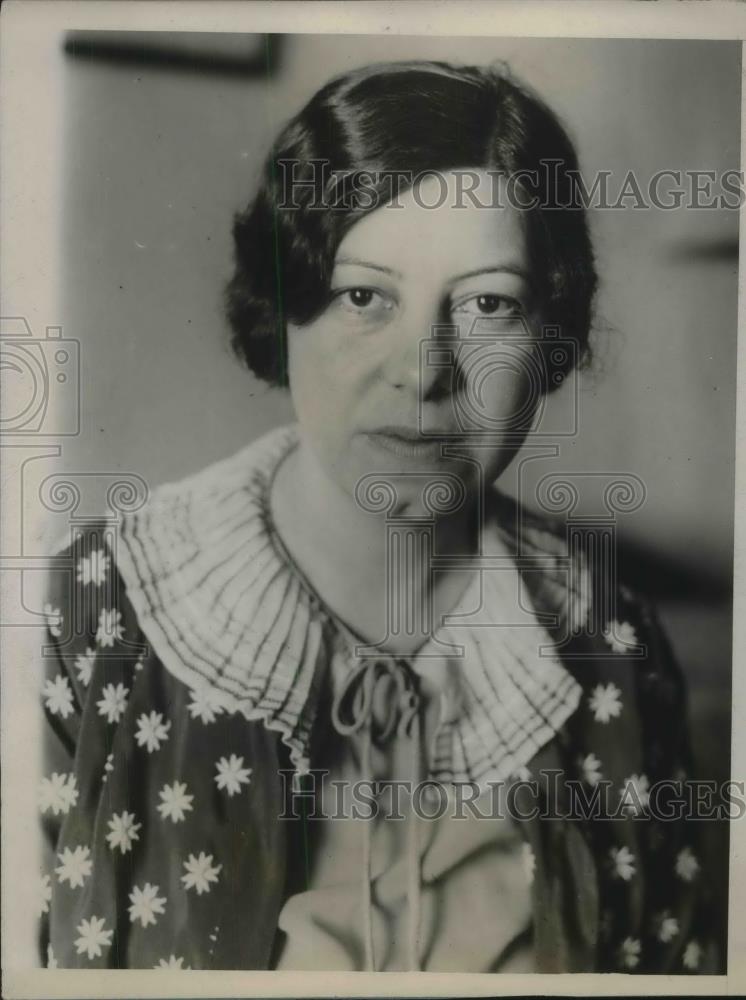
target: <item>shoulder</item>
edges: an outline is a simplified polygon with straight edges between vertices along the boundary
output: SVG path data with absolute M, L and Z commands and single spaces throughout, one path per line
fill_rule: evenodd
M 582 598 L 584 618 L 576 623 L 578 628 L 599 627 L 611 644 L 622 648 L 624 636 L 614 636 L 612 625 L 634 624 L 656 641 L 657 645 L 665 642 L 654 600 L 619 574 L 614 549 L 616 539 L 609 540 L 603 536 L 603 528 L 597 528 L 592 523 L 570 522 L 558 517 L 537 512 L 497 489 L 492 490 L 487 505 L 492 517 L 500 522 L 505 536 L 512 540 L 514 552 L 520 562 L 535 569 L 537 575 L 549 578 Z M 631 634 L 631 628 L 622 627 L 621 632 Z
M 134 661 L 144 648 L 137 640 L 140 635 L 137 617 L 127 595 L 127 588 L 117 565 L 118 539 L 116 525 L 103 520 L 89 522 L 77 527 L 72 540 L 57 550 L 52 559 L 47 584 L 47 597 L 44 609 L 49 634 L 54 641 L 55 655 L 63 662 L 69 662 L 71 677 L 73 664 L 85 677 L 87 661 L 92 663 L 97 653 L 111 651 L 122 645 L 125 636 Z
M 272 476 L 277 464 L 298 439 L 297 424 L 288 424 L 273 429 L 260 436 L 236 452 L 176 481 L 164 483 L 154 489 L 149 501 L 140 509 L 144 517 L 175 505 L 206 500 L 214 501 L 230 495 L 235 491 L 255 489 Z
M 629 710 L 638 720 L 644 720 L 651 730 L 667 724 L 678 730 L 685 720 L 686 694 L 684 677 L 652 598 L 618 576 L 617 565 L 598 529 L 580 527 L 534 511 L 498 490 L 493 490 L 489 506 L 502 525 L 505 537 L 512 543 L 515 556 L 537 612 L 553 616 L 557 626 L 550 630 L 564 663 L 589 695 L 586 701 L 593 704 L 594 691 L 605 696 L 621 691 Z
M 216 557 L 215 543 L 219 534 L 225 547 L 226 531 L 240 506 L 251 516 L 261 502 L 263 490 L 280 458 L 298 440 L 295 424 L 272 430 L 237 452 L 181 479 L 156 486 L 141 506 L 111 518 L 102 517 L 76 526 L 70 538 L 61 541 L 53 553 L 48 578 L 45 612 L 55 638 L 65 635 L 82 640 L 94 638 L 101 627 L 102 612 L 112 609 L 133 614 L 128 599 L 146 580 L 151 582 L 169 569 L 202 553 Z
M 320 627 L 309 614 L 306 597 L 273 542 L 267 507 L 268 485 L 281 458 L 297 439 L 294 425 L 274 430 L 238 453 L 180 481 L 158 487 L 140 509 L 126 513 L 115 523 L 86 526 L 58 558 L 50 584 L 50 609 L 57 617 L 56 653 L 66 660 L 69 675 L 79 656 L 94 657 L 97 670 L 106 664 L 141 671 L 142 657 L 157 669 L 145 672 L 192 690 L 208 691 L 212 700 L 227 710 L 251 716 L 252 721 L 270 718 L 269 728 L 281 730 L 300 758 L 305 749 L 296 737 L 296 714 L 304 708 L 301 702 L 292 711 L 286 706 L 292 684 L 311 686 L 319 646 L 314 638 Z M 278 705 L 283 706 L 283 719 L 275 719 Z

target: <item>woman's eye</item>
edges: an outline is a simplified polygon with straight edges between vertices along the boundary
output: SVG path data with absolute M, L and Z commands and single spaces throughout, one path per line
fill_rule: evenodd
M 474 316 L 491 317 L 515 317 L 522 315 L 522 308 L 517 301 L 508 297 L 494 294 L 481 294 L 464 300 L 454 306 L 453 312 Z
M 358 308 L 364 308 L 371 304 L 375 294 L 371 289 L 363 288 L 355 288 L 347 291 L 346 293 L 349 303 Z
M 375 317 L 379 315 L 383 316 L 391 309 L 392 305 L 391 299 L 375 289 L 362 286 L 356 286 L 339 291 L 333 296 L 338 305 L 347 312 L 357 316 Z

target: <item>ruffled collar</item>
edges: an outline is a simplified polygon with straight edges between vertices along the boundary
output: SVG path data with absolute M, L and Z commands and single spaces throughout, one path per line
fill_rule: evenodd
M 214 705 L 278 731 L 298 772 L 308 771 L 311 735 L 320 704 L 331 649 L 339 649 L 339 637 L 352 635 L 334 618 L 290 560 L 273 527 L 269 509 L 269 491 L 275 470 L 299 438 L 296 424 L 271 431 L 235 455 L 177 483 L 160 486 L 145 507 L 124 517 L 120 528 L 117 563 L 141 627 L 163 665 L 182 682 L 208 696 Z M 564 542 L 527 516 L 508 498 L 495 493 L 501 516 L 490 521 L 487 534 L 503 553 L 506 542 L 520 544 L 521 554 L 541 554 L 545 566 L 529 590 L 511 560 L 511 570 L 476 572 L 457 605 L 416 656 L 417 666 L 449 645 L 463 651 L 456 659 L 460 690 L 458 715 L 442 722 L 429 771 L 434 780 L 483 782 L 505 778 L 521 769 L 552 738 L 578 705 L 582 688 L 559 661 L 549 635 L 533 611 L 580 620 L 586 611 L 585 591 L 572 592 L 563 564 Z M 524 608 L 522 620 L 505 620 L 506 608 Z

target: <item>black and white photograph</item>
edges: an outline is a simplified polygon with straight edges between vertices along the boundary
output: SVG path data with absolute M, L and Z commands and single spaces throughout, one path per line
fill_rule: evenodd
M 228 5 L 219 29 L 174 16 L 152 27 L 138 3 L 118 28 L 74 17 L 75 4 L 48 46 L 55 83 L 45 142 L 3 143 L 9 225 L 30 228 L 18 261 L 4 264 L 0 352 L 3 462 L 3 968 L 44 971 L 53 996 L 70 969 L 105 978 L 105 970 L 147 970 L 137 989 L 164 989 L 168 973 L 300 973 L 298 996 L 310 974 L 440 973 L 443 988 L 469 995 L 464 974 L 492 974 L 495 994 L 533 974 L 606 973 L 616 992 L 717 991 L 737 969 L 734 845 L 746 813 L 746 790 L 732 740 L 738 736 L 736 629 L 739 220 L 745 199 L 741 151 L 742 43 L 732 27 L 717 38 L 646 35 L 593 33 L 505 32 L 498 4 L 479 5 L 481 30 L 433 30 L 422 6 L 361 5 L 382 27 L 355 27 L 352 4 L 258 5 Z M 54 220 L 53 238 L 33 244 L 34 213 Z M 258 13 L 270 6 L 282 23 L 268 31 Z M 53 284 L 54 296 L 34 300 L 35 282 Z

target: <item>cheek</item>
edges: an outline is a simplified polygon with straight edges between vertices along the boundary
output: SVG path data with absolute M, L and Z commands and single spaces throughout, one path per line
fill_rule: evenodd
M 296 371 L 313 373 L 316 378 L 338 382 L 345 384 L 351 380 L 360 378 L 365 365 L 365 352 L 358 338 L 333 323 L 325 320 L 305 327 L 288 327 L 288 343 L 289 363 L 295 367 Z M 335 385 L 328 385 L 324 388 L 333 389 Z
M 288 367 L 290 390 L 297 418 L 307 435 L 315 439 L 319 447 L 327 453 L 338 451 L 343 445 L 347 432 L 354 422 L 354 413 L 360 399 L 365 381 L 365 368 L 359 352 L 356 352 L 351 338 L 342 338 L 327 327 L 309 326 L 288 329 Z
M 374 338 L 364 338 L 352 332 L 341 323 L 328 318 L 323 318 L 316 323 L 303 327 L 288 327 L 288 365 L 291 376 L 295 375 L 297 385 L 309 386 L 312 391 L 328 394 L 330 400 L 359 397 L 363 388 L 375 378 L 380 366 Z
M 487 349 L 479 348 L 462 360 L 459 382 L 459 407 L 464 413 L 473 429 L 487 431 L 516 430 L 529 425 L 534 412 L 541 399 L 541 370 L 536 352 L 530 350 L 507 348 L 498 345 Z

